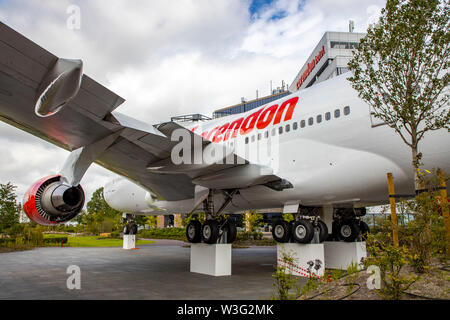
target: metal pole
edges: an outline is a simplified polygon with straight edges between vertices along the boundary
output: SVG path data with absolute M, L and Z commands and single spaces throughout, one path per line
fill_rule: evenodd
M 394 246 L 398 247 L 398 227 L 396 211 L 395 193 L 393 176 L 392 173 L 387 173 L 388 187 L 390 202 L 391 217 L 392 221 L 393 229 L 393 238 Z
M 446 187 L 445 176 L 444 172 L 442 170 L 438 170 L 438 175 L 440 190 L 441 201 L 442 215 L 443 216 L 446 233 L 447 247 L 447 256 L 449 256 L 450 254 L 450 221 L 449 206 Z

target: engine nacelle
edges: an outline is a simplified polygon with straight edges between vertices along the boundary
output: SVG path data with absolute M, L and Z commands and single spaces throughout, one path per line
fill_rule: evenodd
M 41 225 L 50 226 L 58 225 L 69 221 L 78 215 L 82 210 L 85 200 L 84 190 L 80 186 L 74 187 L 61 183 L 61 176 L 51 176 L 42 179 L 33 184 L 24 196 L 23 207 L 25 212 L 29 219 Z

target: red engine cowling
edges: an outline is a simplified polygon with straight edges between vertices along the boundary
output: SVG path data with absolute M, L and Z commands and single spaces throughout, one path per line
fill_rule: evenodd
M 26 193 L 24 197 L 23 206 L 25 212 L 29 219 L 41 225 L 50 226 L 58 225 L 67 222 L 77 216 L 83 208 L 85 197 L 84 192 L 81 186 L 74 187 L 66 185 L 61 182 L 61 176 L 57 175 L 44 178 L 34 183 Z

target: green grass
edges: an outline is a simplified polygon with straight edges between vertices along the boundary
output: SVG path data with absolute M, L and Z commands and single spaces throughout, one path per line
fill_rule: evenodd
M 68 246 L 73 247 L 123 247 L 123 239 L 116 239 L 94 236 L 89 236 L 87 237 L 68 237 Z M 155 242 L 153 241 L 141 240 L 137 240 L 136 245 L 151 244 Z

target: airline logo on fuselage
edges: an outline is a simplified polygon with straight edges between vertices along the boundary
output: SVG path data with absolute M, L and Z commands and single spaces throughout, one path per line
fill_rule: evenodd
M 306 79 L 322 58 L 324 56 L 325 52 L 325 48 L 323 45 L 321 50 L 315 58 L 309 63 L 308 62 L 307 68 L 301 76 L 298 81 L 296 85 L 297 90 L 298 90 Z
M 283 102 L 280 106 L 276 104 L 266 108 L 262 107 L 255 112 L 246 117 L 242 117 L 218 126 L 210 130 L 202 131 L 201 136 L 207 140 L 217 143 L 231 139 L 236 138 L 238 134 L 243 136 L 251 133 L 256 128 L 261 130 L 266 128 L 271 124 L 275 125 L 292 119 L 293 113 L 300 97 L 293 97 Z M 194 132 L 200 127 L 198 125 L 191 130 Z

